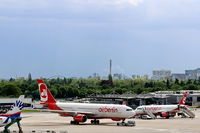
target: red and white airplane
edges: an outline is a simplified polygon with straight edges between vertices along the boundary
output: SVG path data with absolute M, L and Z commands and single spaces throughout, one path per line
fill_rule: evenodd
M 181 111 L 181 109 L 183 109 L 189 113 L 187 114 L 192 116 L 190 117 L 194 117 L 194 113 L 193 115 L 192 113 L 189 109 L 187 105 L 185 105 L 186 99 L 187 95 L 188 97 L 188 92 L 185 92 L 181 100 L 180 100 L 179 104 L 175 105 L 146 105 L 137 107 L 135 111 L 136 112 L 136 116 L 149 115 L 150 117 L 154 117 L 155 118 L 157 116 L 165 117 L 166 118 L 173 117 L 175 116 L 177 112 Z
M 99 120 L 97 119 L 111 119 L 114 121 L 121 121 L 121 119 L 123 124 L 124 122 L 124 120 L 132 117 L 135 115 L 135 111 L 131 108 L 125 105 L 108 104 L 104 104 L 84 103 L 69 103 L 57 102 L 54 98 L 49 90 L 43 81 L 44 80 L 38 80 L 38 84 L 39 88 L 41 104 L 42 104 L 48 109 L 43 112 L 51 112 L 58 113 L 62 116 L 68 116 L 73 117 L 73 121 L 69 122 L 72 124 L 79 124 L 79 122 L 86 122 L 88 118 L 89 119 L 93 119 L 91 121 L 92 124 L 99 124 Z

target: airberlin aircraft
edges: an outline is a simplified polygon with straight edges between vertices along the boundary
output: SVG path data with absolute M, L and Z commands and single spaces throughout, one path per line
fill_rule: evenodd
M 136 115 L 150 115 L 151 117 L 151 114 L 156 117 L 158 115 L 162 117 L 168 118 L 170 117 L 174 117 L 179 110 L 180 112 L 180 108 L 183 107 L 188 107 L 185 105 L 186 99 L 186 97 L 189 95 L 187 94 L 189 93 L 185 92 L 182 98 L 179 103 L 180 104 L 174 105 L 146 105 L 137 107 L 135 111 L 136 113 Z
M 131 108 L 125 105 L 108 104 L 104 104 L 84 103 L 65 103 L 57 102 L 54 98 L 49 90 L 43 81 L 44 80 L 38 80 L 38 83 L 40 95 L 40 100 L 41 100 L 40 104 L 44 104 L 43 105 L 48 108 L 43 112 L 51 112 L 58 113 L 62 116 L 68 116 L 73 117 L 73 120 L 69 123 L 74 124 L 78 124 L 81 122 L 86 122 L 88 118 L 89 119 L 93 119 L 91 121 L 92 124 L 99 124 L 99 119 L 111 119 L 114 121 L 122 121 L 123 124 L 124 122 L 124 120 L 132 117 L 135 115 L 135 111 Z

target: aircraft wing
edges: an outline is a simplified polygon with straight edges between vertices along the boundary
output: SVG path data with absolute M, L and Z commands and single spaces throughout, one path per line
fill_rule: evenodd
M 97 115 L 91 112 L 85 112 L 71 111 L 57 110 L 42 109 L 32 109 L 33 111 L 44 112 L 58 113 L 62 115 L 62 114 L 65 115 L 66 114 L 67 115 L 74 116 L 78 114 L 83 114 L 87 116 L 92 116 Z

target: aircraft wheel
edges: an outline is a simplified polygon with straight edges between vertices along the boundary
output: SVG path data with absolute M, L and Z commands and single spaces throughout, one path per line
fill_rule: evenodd
M 70 121 L 70 124 L 75 124 L 75 122 L 74 121 Z
M 167 116 L 166 119 L 169 119 L 169 116 Z
M 97 125 L 101 122 L 98 120 L 91 120 L 91 124 L 93 124 Z
M 98 120 L 96 120 L 96 124 L 99 125 L 100 121 Z
M 80 123 L 75 121 L 70 121 L 70 124 L 75 125 L 73 124 L 77 125 Z
M 117 123 L 117 126 L 126 126 L 126 123 L 124 122 L 120 123 Z
M 75 121 L 75 124 L 78 125 L 80 125 L 78 124 L 80 123 Z
M 122 126 L 126 126 L 126 123 L 124 122 L 122 122 Z

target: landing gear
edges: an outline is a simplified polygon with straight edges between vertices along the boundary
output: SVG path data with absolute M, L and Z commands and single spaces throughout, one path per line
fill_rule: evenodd
M 124 122 L 125 120 L 124 118 L 121 123 L 117 123 L 117 126 L 125 126 L 126 123 Z
M 91 120 L 91 124 L 98 125 L 99 125 L 100 121 L 95 119 L 93 120 Z
M 20 119 L 17 123 L 19 129 L 19 133 L 23 133 L 20 122 L 19 123 Z
M 167 116 L 166 119 L 169 119 L 170 117 L 171 116 Z
M 23 133 L 20 122 L 21 120 L 21 118 L 18 118 L 12 121 L 12 122 L 5 126 L 3 133 L 10 133 L 9 129 L 8 128 L 15 123 L 17 123 L 19 129 L 19 133 Z
M 74 121 L 70 121 L 70 124 L 75 125 L 79 125 L 79 122 Z
M 135 126 L 135 121 L 128 121 L 126 124 L 125 119 L 123 119 L 121 123 L 117 123 L 117 126 Z

